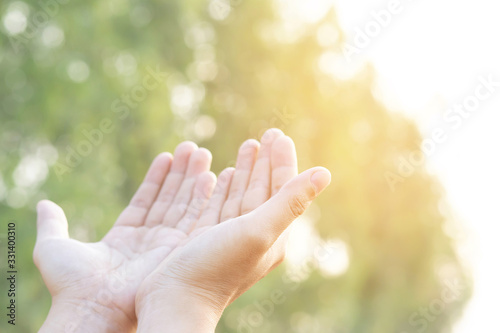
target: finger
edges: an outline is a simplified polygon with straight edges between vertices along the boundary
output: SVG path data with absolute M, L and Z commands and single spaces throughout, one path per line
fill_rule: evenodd
M 244 142 L 239 149 L 236 165 L 229 191 L 228 197 L 223 207 L 221 214 L 221 221 L 223 221 L 239 216 L 240 214 L 241 203 L 248 184 L 258 150 L 260 145 L 258 141 L 251 139 Z
M 185 213 L 193 195 L 193 191 L 198 175 L 209 170 L 212 158 L 211 152 L 204 148 L 200 148 L 191 154 L 185 176 L 172 204 L 170 206 L 163 219 L 163 224 L 171 227 L 175 227 Z
M 69 238 L 68 231 L 68 223 L 65 214 L 61 207 L 49 200 L 42 200 L 37 205 L 37 231 L 36 242 L 37 244 L 48 239 L 65 239 Z
M 193 195 L 185 214 L 176 226 L 177 229 L 187 234 L 191 232 L 200 216 L 202 211 L 206 206 L 214 189 L 217 179 L 214 173 L 206 171 L 198 175 L 193 192 Z
M 286 183 L 275 196 L 273 196 L 265 203 L 248 214 L 241 217 L 241 221 L 247 226 L 241 230 L 251 239 L 255 239 L 265 247 L 274 243 L 283 232 L 297 217 L 301 215 L 314 199 L 327 187 L 331 179 L 330 171 L 322 167 L 314 167 L 303 172 Z
M 216 186 L 211 197 L 209 202 L 207 206 L 203 211 L 201 216 L 196 225 L 196 229 L 197 228 L 216 225 L 220 220 L 220 216 L 223 206 L 228 194 L 231 182 L 232 177 L 234 173 L 235 168 L 225 168 L 219 175 Z
M 258 153 L 257 159 L 253 168 L 250 180 L 246 191 L 242 201 L 241 210 L 241 214 L 245 214 L 254 209 L 266 201 L 269 197 L 271 193 L 271 155 L 273 144 L 276 140 L 284 135 L 281 130 L 274 128 L 275 129 L 270 129 L 265 132 L 261 139 L 261 146 Z
M 161 223 L 166 212 L 174 199 L 177 192 L 181 184 L 188 165 L 191 154 L 198 148 L 196 144 L 189 141 L 184 141 L 176 147 L 170 169 L 164 181 L 160 191 L 147 216 L 144 224 L 149 227 L 157 225 Z
M 272 180 L 271 179 L 272 187 L 272 191 L 271 196 L 275 195 L 280 190 L 283 185 L 298 174 L 297 159 L 295 146 L 293 140 L 287 136 L 282 136 L 273 143 L 271 156 Z
M 128 205 L 116 221 L 115 226 L 140 226 L 144 224 L 148 213 L 152 206 L 158 194 L 171 165 L 173 157 L 170 153 L 162 153 L 154 159 L 142 183 Z

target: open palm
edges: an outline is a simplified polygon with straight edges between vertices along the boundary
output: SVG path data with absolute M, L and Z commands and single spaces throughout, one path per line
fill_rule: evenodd
M 269 130 L 262 139 L 262 144 L 254 140 L 246 141 L 239 150 L 236 169 L 227 168 L 220 175 L 216 185 L 216 177 L 210 170 L 211 156 L 207 149 L 199 148 L 192 142 L 184 142 L 176 148 L 174 155 L 163 153 L 154 160 L 143 182 L 127 207 L 105 237 L 98 243 L 83 243 L 68 237 L 66 218 L 61 208 L 49 201 L 41 201 L 38 207 L 38 226 L 37 241 L 33 256 L 52 297 L 71 298 L 82 303 L 82 308 L 90 314 L 107 310 L 126 320 L 131 328 L 135 325 L 135 300 L 137 289 L 146 277 L 162 263 L 196 236 L 222 221 L 234 218 L 252 210 L 262 204 L 290 178 L 296 174 L 296 162 L 293 143 L 278 130 Z
M 155 313 L 158 303 L 177 294 L 182 299 L 187 294 L 195 298 L 201 298 L 202 303 L 208 303 L 218 317 L 224 308 L 278 265 L 284 258 L 287 239 L 287 229 L 291 222 L 303 213 L 309 204 L 330 183 L 330 174 L 325 168 L 317 167 L 305 171 L 298 176 L 295 148 L 292 140 L 279 130 L 267 131 L 262 139 L 262 144 L 254 140 L 248 140 L 240 148 L 235 170 L 226 170 L 220 175 L 215 189 L 207 206 L 198 204 L 195 195 L 190 205 L 194 207 L 206 207 L 202 210 L 193 208 L 188 222 L 181 220 L 176 227 L 190 236 L 178 247 L 145 279 L 137 294 L 136 303 L 138 316 L 140 320 L 139 326 L 144 323 L 145 313 Z M 152 318 L 160 318 L 165 314 L 157 313 Z

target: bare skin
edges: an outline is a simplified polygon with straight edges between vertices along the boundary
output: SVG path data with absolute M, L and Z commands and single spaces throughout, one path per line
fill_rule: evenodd
M 112 331 L 127 332 L 134 331 L 139 317 L 139 330 L 150 331 L 168 329 L 158 318 L 167 319 L 162 310 L 169 310 L 172 316 L 186 305 L 193 314 L 190 323 L 195 324 L 200 317 L 197 327 L 171 326 L 172 331 L 212 331 L 225 307 L 282 261 L 286 242 L 286 233 L 280 237 L 287 227 L 329 182 L 329 174 L 324 168 L 313 168 L 297 176 L 297 164 L 293 142 L 280 131 L 274 129 L 266 132 L 261 141 L 248 140 L 240 148 L 235 169 L 227 168 L 217 178 L 210 171 L 211 156 L 208 151 L 190 142 L 179 144 L 173 156 L 164 152 L 154 160 L 142 184 L 113 227 L 101 241 L 96 243 L 84 243 L 68 238 L 66 219 L 61 209 L 51 201 L 41 201 L 38 206 L 37 241 L 34 252 L 34 259 L 53 298 L 51 310 L 41 332 L 65 331 L 80 332 Z M 316 172 L 316 189 L 311 185 L 310 176 Z M 189 304 L 176 303 L 179 299 L 190 300 Z M 169 323 L 174 325 L 175 317 Z

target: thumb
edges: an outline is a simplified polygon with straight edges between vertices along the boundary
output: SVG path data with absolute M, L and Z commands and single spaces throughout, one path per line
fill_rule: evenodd
M 310 204 L 329 184 L 331 180 L 331 174 L 326 168 L 320 167 L 315 167 L 305 171 L 291 179 L 280 189 L 278 193 L 263 204 L 250 213 L 252 216 L 251 220 L 256 222 L 247 224 L 249 227 L 261 234 L 271 238 L 273 243 L 291 223 L 298 217 L 303 214 L 306 209 Z
M 51 201 L 47 200 L 43 200 L 38 203 L 37 208 L 37 243 L 41 241 L 53 238 L 69 238 L 68 231 L 68 225 L 66 217 L 61 207 Z

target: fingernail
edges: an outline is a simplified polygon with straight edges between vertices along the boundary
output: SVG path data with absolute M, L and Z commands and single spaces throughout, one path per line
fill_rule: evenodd
M 317 171 L 316 171 L 312 174 L 310 179 L 311 183 L 315 190 L 316 195 L 318 194 L 326 188 L 329 184 L 331 180 L 331 176 L 330 172 L 326 169 L 325 168 L 321 168 Z

